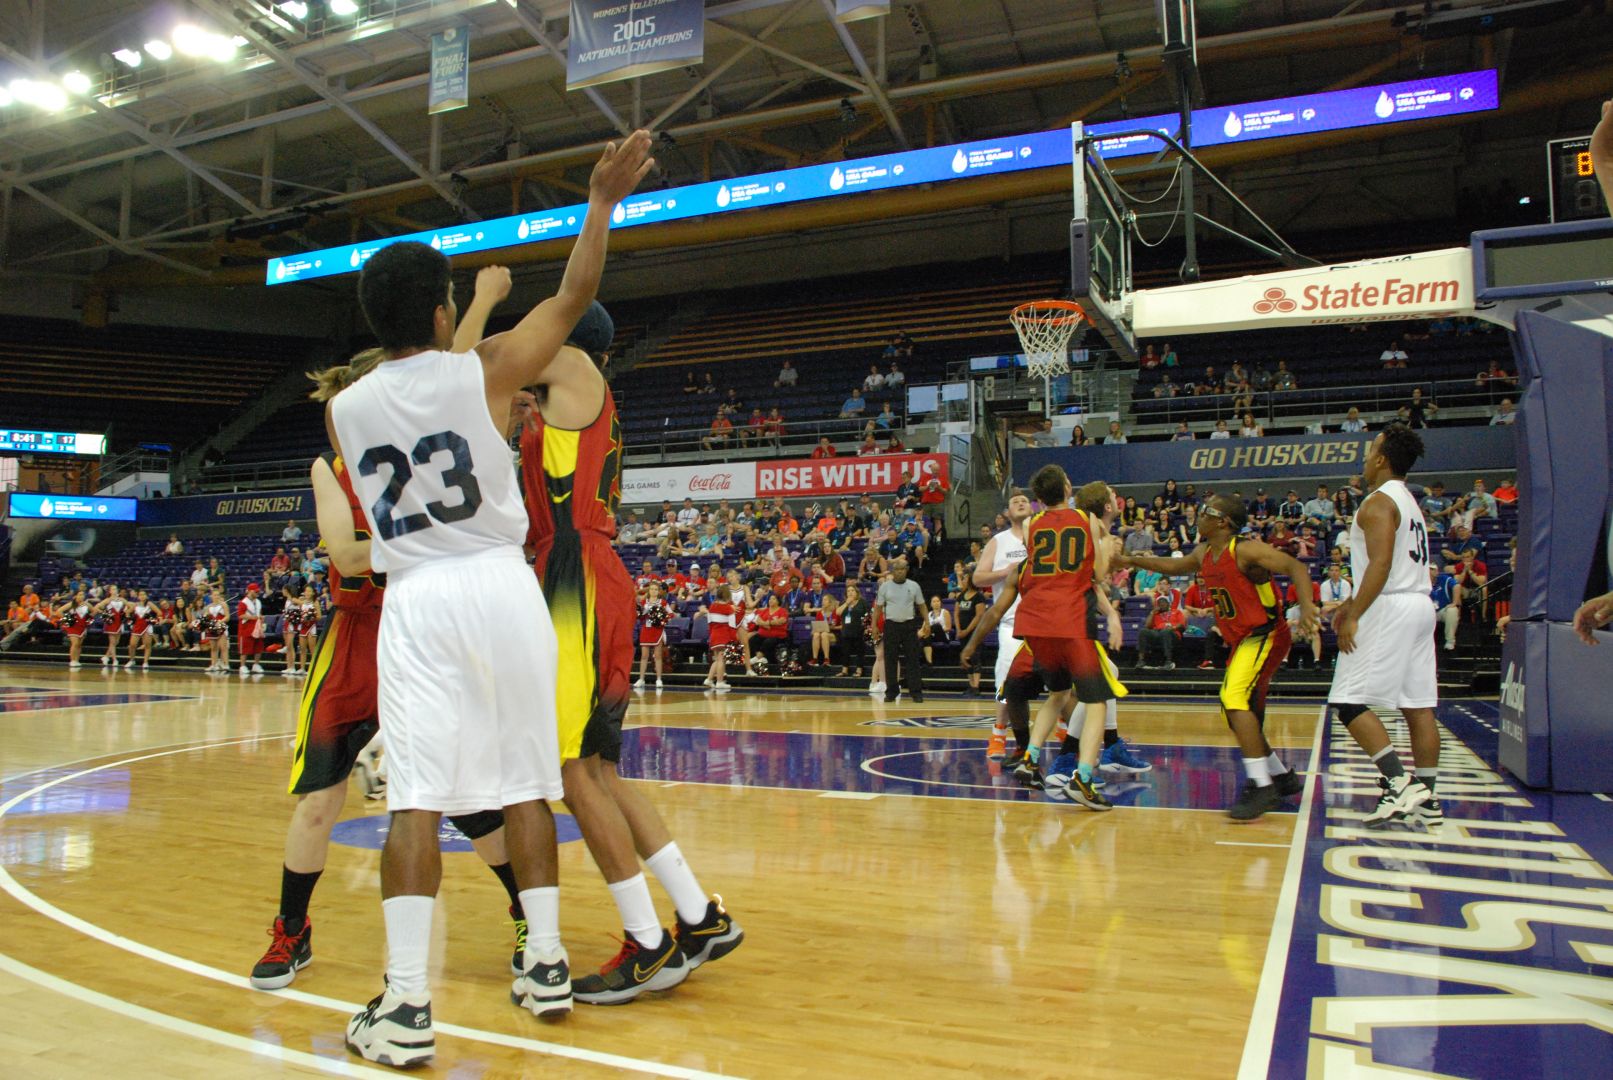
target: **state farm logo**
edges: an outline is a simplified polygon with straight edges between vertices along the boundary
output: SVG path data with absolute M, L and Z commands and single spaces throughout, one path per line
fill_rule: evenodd
M 732 489 L 732 473 L 720 473 L 705 477 L 696 476 L 689 479 L 689 491 L 694 492 L 725 492 Z
M 1285 313 L 1294 312 L 1297 308 L 1297 302 L 1287 297 L 1286 290 L 1280 287 L 1272 287 L 1264 290 L 1262 297 L 1253 304 L 1253 310 L 1260 314 Z

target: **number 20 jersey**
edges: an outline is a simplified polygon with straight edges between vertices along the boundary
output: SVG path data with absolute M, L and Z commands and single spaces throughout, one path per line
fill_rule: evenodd
M 372 567 L 378 573 L 397 573 L 432 561 L 499 549 L 521 551 L 528 524 L 508 443 L 494 425 L 488 408 L 482 366 L 477 354 L 428 351 L 384 363 L 336 396 L 332 403 L 332 418 L 350 476 L 372 532 Z
M 1090 518 L 1085 512 L 1066 507 L 1039 512 L 1024 524 L 1026 559 L 1020 564 L 1017 582 L 1018 598 L 1013 635 L 1021 639 L 1041 637 L 1094 639 L 1099 635 L 1098 610 L 1094 597 L 1095 537 Z

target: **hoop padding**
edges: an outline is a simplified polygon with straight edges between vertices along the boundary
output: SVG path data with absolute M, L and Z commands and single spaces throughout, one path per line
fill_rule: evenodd
M 1077 302 L 1063 300 L 1041 300 L 1020 304 L 1011 311 L 1010 320 L 1015 327 L 1028 361 L 1028 374 L 1035 378 L 1052 378 L 1069 372 L 1069 342 L 1076 330 L 1086 320 L 1086 312 Z

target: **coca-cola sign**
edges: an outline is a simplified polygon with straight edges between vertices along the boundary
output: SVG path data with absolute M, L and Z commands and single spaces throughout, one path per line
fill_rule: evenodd
M 707 476 L 697 475 L 690 477 L 688 484 L 688 489 L 691 494 L 698 493 L 710 493 L 728 495 L 732 493 L 734 485 L 734 475 L 729 472 L 719 472 Z
M 678 501 L 686 497 L 700 501 L 713 498 L 748 499 L 756 496 L 756 467 L 754 463 L 734 463 L 719 462 L 711 464 L 624 470 L 622 486 L 622 501 L 627 504 L 653 503 L 668 500 Z

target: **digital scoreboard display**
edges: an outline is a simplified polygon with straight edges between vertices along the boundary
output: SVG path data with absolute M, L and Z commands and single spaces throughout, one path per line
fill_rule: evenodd
M 1589 135 L 1576 138 L 1552 140 L 1547 143 L 1551 221 L 1556 222 L 1587 220 L 1609 216 L 1609 208 L 1593 167 Z
M 613 227 L 622 228 L 856 194 L 1073 164 L 1073 152 L 1067 130 L 1056 130 L 920 149 L 634 194 L 614 208 Z M 1483 70 L 1193 111 L 1194 148 L 1479 112 L 1499 107 L 1499 88 L 1495 70 Z M 266 283 L 270 286 L 356 272 L 379 248 L 398 241 L 418 241 L 450 255 L 499 249 L 578 235 L 587 204 L 579 204 L 270 259 L 266 265 Z M 1176 135 L 1179 121 L 1175 114 L 1086 126 L 1092 136 L 1117 135 L 1093 144 L 1105 158 L 1155 153 L 1163 144 L 1148 136 L 1118 136 L 1143 129 Z
M 0 428 L 0 452 L 29 453 L 47 453 L 85 455 L 104 455 L 106 447 L 106 436 L 102 434 L 55 432 Z

